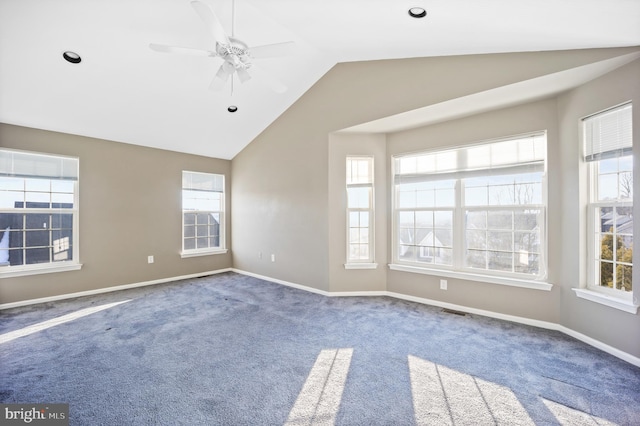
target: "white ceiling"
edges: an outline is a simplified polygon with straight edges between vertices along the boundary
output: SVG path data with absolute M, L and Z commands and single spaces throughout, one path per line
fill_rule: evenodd
M 233 91 L 213 92 L 207 88 L 222 60 L 215 58 L 162 54 L 148 49 L 149 42 L 206 49 L 211 49 L 211 36 L 187 0 L 0 0 L 0 122 L 226 159 L 233 158 L 333 66 L 338 62 L 430 56 L 631 46 L 640 45 L 640 0 L 235 0 L 235 36 L 253 46 L 294 40 L 297 51 L 289 57 L 255 60 L 256 66 L 282 81 L 290 89 L 282 95 L 274 92 L 257 77 L 242 85 L 236 81 Z M 227 32 L 231 32 L 231 0 L 204 0 L 214 8 Z M 382 121 L 360 130 L 388 130 L 406 128 L 412 124 Z M 422 5 L 429 13 L 423 20 L 408 17 L 408 7 Z M 83 61 L 75 66 L 61 59 L 66 49 L 80 53 Z M 614 62 L 581 71 L 595 75 Z M 566 87 L 566 74 L 552 79 L 560 87 Z M 452 105 L 426 106 L 441 114 Z M 481 97 L 477 99 L 464 99 L 456 102 L 482 101 L 486 107 L 493 102 Z M 416 111 L 410 121 L 414 125 L 426 111 Z M 226 110 L 230 104 L 240 108 L 234 115 Z M 586 75 L 576 69 L 575 82 Z

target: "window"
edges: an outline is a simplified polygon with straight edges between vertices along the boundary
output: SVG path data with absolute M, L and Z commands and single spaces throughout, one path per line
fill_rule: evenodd
M 4 277 L 79 268 L 78 259 L 78 159 L 75 158 L 2 149 L 0 153 L 0 276 Z
M 631 295 L 632 289 L 633 214 L 633 168 L 632 145 L 632 104 L 625 104 L 583 119 L 584 157 L 589 166 L 590 199 L 588 216 L 589 224 L 589 269 L 588 278 L 589 286 L 595 289 L 608 291 L 613 295 Z
M 526 279 L 543 279 L 546 275 L 545 255 L 546 187 L 545 171 L 546 133 L 528 135 L 452 149 L 398 156 L 394 157 L 394 261 L 398 264 L 430 269 L 445 270 Z
M 353 156 L 347 157 L 346 170 L 347 200 L 347 264 L 370 264 L 374 263 L 373 242 L 373 219 L 374 213 L 373 172 L 374 162 L 373 157 Z
M 224 175 L 183 171 L 182 180 L 183 230 L 183 244 L 182 253 L 183 257 L 197 255 L 225 252 L 224 237 Z

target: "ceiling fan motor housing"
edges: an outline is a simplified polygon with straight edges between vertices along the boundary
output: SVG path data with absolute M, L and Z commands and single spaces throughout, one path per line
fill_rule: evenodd
M 238 39 L 229 36 L 229 44 L 225 44 L 217 43 L 216 50 L 217 54 L 226 61 L 231 62 L 235 68 L 241 67 L 246 69 L 250 68 L 252 64 L 250 60 L 249 51 L 248 53 L 249 48 L 247 44 Z

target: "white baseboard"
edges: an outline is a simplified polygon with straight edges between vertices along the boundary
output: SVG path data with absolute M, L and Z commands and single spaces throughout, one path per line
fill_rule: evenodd
M 330 292 L 241 270 L 232 268 L 223 269 L 166 278 L 148 281 L 54 296 L 9 303 L 0 304 L 0 310 L 79 297 L 88 296 L 147 286 L 229 272 L 234 272 L 305 291 L 329 297 L 378 296 L 385 296 L 469 313 L 513 322 L 561 332 L 634 365 L 640 368 L 640 358 L 637 357 L 559 324 L 521 317 L 509 315 L 423 298 L 387 291 Z
M 232 271 L 230 267 L 225 269 L 203 272 L 154 280 L 117 286 L 103 288 L 73 293 L 59 295 L 35 299 L 32 299 L 10 303 L 0 304 L 0 310 L 56 301 L 67 299 L 94 295 L 101 294 L 123 290 L 141 287 L 159 284 L 175 281 L 200 277 Z
M 478 315 L 527 325 L 561 332 L 640 368 L 640 358 L 632 355 L 578 332 L 559 324 L 527 318 L 498 313 L 435 300 L 428 299 L 399 293 L 386 291 L 336 292 L 329 292 L 302 285 L 276 279 L 265 276 L 244 271 L 233 268 L 232 271 L 243 275 L 250 276 L 294 288 L 307 291 L 329 297 L 360 296 L 386 296 L 428 305 L 435 306 Z

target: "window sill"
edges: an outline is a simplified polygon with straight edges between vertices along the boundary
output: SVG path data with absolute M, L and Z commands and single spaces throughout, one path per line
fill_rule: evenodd
M 343 265 L 345 269 L 377 269 L 378 265 L 377 263 L 347 263 Z
M 216 249 L 214 250 L 202 250 L 184 251 L 180 253 L 181 258 L 186 258 L 204 256 L 221 254 L 225 254 L 229 251 L 226 249 Z
M 58 264 L 51 264 L 32 266 L 26 267 L 22 266 L 8 267 L 10 266 L 0 267 L 0 279 L 43 274 L 80 270 L 83 264 L 68 262 L 70 263 Z
M 597 303 L 632 314 L 637 314 L 639 305 L 634 305 L 632 301 L 604 294 L 596 291 L 583 288 L 571 288 L 576 293 L 577 297 Z
M 493 276 L 463 272 L 437 269 L 433 269 L 396 264 L 389 264 L 389 268 L 392 270 L 415 273 L 430 275 L 481 282 L 517 287 L 530 289 L 550 291 L 554 285 L 546 282 L 533 280 L 527 280 L 497 276 Z

